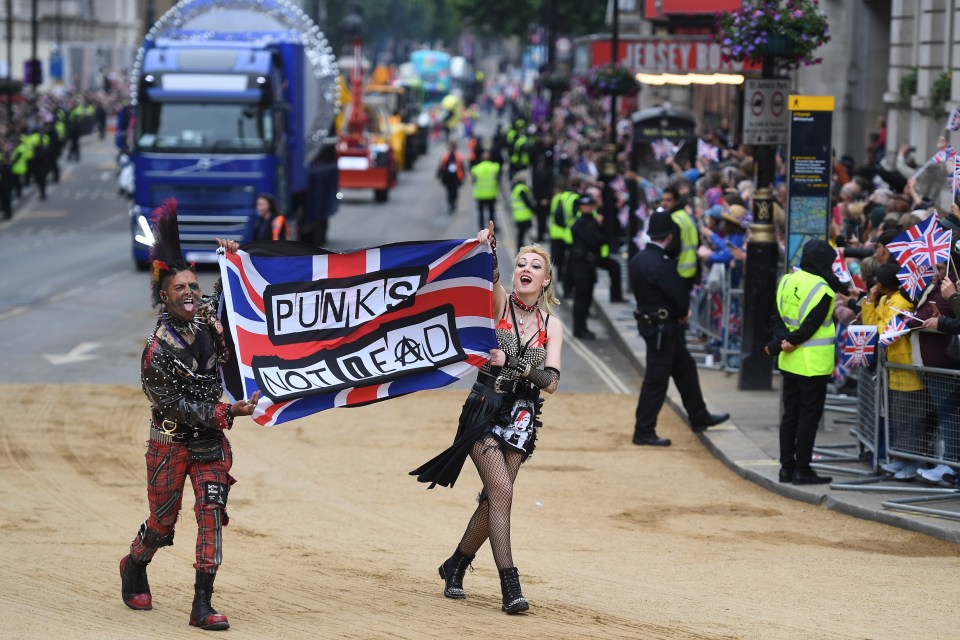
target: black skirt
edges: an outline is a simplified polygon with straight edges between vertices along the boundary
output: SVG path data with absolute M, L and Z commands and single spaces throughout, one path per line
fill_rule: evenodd
M 481 376 L 487 380 L 475 382 L 463 406 L 455 439 L 451 446 L 410 473 L 420 482 L 429 483 L 431 489 L 438 484 L 449 487 L 453 487 L 475 442 L 488 437 L 496 439 L 501 447 L 520 452 L 524 461 L 532 454 L 535 447 L 537 428 L 541 425 L 538 418 L 543 401 L 539 396 L 539 390 L 528 383 L 522 383 L 516 390 L 500 393 L 493 388 L 490 376 Z M 516 405 L 518 399 L 523 399 L 531 414 L 529 422 L 530 436 L 519 446 L 505 438 L 494 428 L 512 424 Z

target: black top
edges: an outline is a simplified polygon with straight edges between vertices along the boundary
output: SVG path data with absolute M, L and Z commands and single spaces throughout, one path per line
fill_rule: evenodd
M 685 318 L 689 310 L 690 300 L 688 287 L 682 280 L 677 270 L 677 259 L 669 256 L 667 252 L 657 244 L 649 242 L 644 250 L 638 253 L 629 261 L 628 268 L 630 283 L 636 299 L 638 311 L 652 311 L 666 308 L 672 321 Z
M 601 246 L 606 243 L 607 239 L 603 230 L 596 218 L 593 214 L 579 214 L 571 228 L 572 242 L 571 253 L 576 256 L 591 256 L 594 260 L 599 259 Z

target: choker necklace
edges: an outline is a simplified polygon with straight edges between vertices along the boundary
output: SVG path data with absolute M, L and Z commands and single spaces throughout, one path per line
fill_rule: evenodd
M 523 302 L 514 291 L 511 295 L 511 299 L 514 305 L 518 307 L 521 310 L 528 313 L 532 312 L 538 308 L 538 303 L 534 303 L 533 305 L 528 305 Z

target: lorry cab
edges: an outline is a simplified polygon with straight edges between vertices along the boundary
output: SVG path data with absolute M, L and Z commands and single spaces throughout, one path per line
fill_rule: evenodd
M 215 261 L 213 238 L 217 237 L 244 242 L 251 237 L 256 195 L 287 185 L 284 174 L 288 152 L 285 133 L 289 108 L 282 96 L 283 77 L 281 58 L 269 49 L 254 50 L 248 46 L 186 47 L 166 49 L 162 40 L 146 53 L 138 93 L 138 108 L 134 141 L 136 162 L 141 163 L 140 182 L 134 189 L 138 199 L 137 224 L 144 228 L 151 207 L 171 196 L 177 199 L 180 211 L 181 244 L 188 261 Z M 279 202 L 287 202 L 287 192 L 273 193 Z
M 130 211 L 134 260 L 139 267 L 146 267 L 153 238 L 148 217 L 167 198 L 177 199 L 181 244 L 186 260 L 197 262 L 217 261 L 215 238 L 231 239 L 243 244 L 253 239 L 257 216 L 254 204 L 259 193 L 271 193 L 288 219 L 295 221 L 303 236 L 322 243 L 328 220 L 337 210 L 337 180 L 334 121 L 339 105 L 336 94 L 336 61 L 322 32 L 304 13 L 285 0 L 217 0 L 181 0 L 150 28 L 133 64 L 131 94 L 134 124 L 130 138 L 130 154 L 134 169 L 134 203 Z

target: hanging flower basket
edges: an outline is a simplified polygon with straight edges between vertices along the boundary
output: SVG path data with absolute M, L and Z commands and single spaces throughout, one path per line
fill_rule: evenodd
M 716 34 L 717 42 L 721 45 L 723 61 L 743 62 L 747 61 L 762 62 L 765 57 L 774 58 L 778 67 L 789 69 L 821 63 L 823 59 L 814 55 L 817 49 L 830 40 L 827 18 L 820 9 L 819 0 L 788 0 L 784 1 L 750 0 L 736 11 L 717 14 Z
M 561 92 L 569 90 L 571 86 L 571 77 L 568 73 L 553 72 L 541 74 L 539 78 L 539 83 L 542 88 L 552 91 L 557 91 Z
M 593 67 L 587 73 L 583 80 L 584 86 L 591 97 L 597 97 L 607 95 L 616 95 L 621 96 L 634 95 L 639 91 L 640 85 L 633 73 L 617 64 L 606 64 Z

